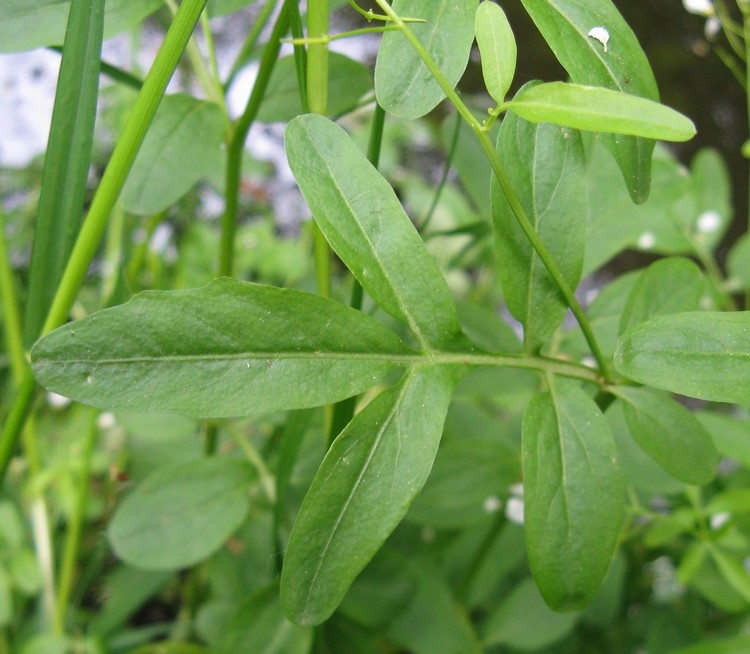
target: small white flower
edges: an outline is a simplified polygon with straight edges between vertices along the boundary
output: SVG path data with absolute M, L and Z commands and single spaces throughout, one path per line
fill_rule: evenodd
M 98 416 L 97 423 L 98 427 L 102 429 L 107 429 L 115 426 L 116 422 L 115 415 L 111 412 L 103 412 Z
M 483 503 L 483 511 L 489 514 L 496 513 L 500 508 L 502 503 L 500 499 L 496 495 L 491 495 L 486 498 Z
M 683 0 L 683 5 L 686 11 L 695 15 L 708 16 L 712 16 L 715 11 L 712 0 Z
M 720 19 L 716 16 L 709 16 L 706 21 L 704 28 L 704 33 L 707 40 L 712 41 L 722 29 L 721 23 Z
M 696 225 L 698 231 L 704 234 L 709 234 L 718 230 L 721 225 L 721 215 L 716 211 L 704 211 L 698 218 Z
M 608 50 L 608 43 L 610 35 L 607 29 L 600 26 L 591 28 L 588 33 L 588 37 L 592 38 L 598 41 L 602 44 L 605 54 Z
M 721 512 L 715 514 L 710 517 L 710 526 L 712 530 L 717 530 L 719 529 L 730 520 L 730 512 Z
M 71 404 L 72 400 L 67 397 L 61 395 L 53 392 L 47 392 L 47 401 L 50 406 L 57 409 L 61 409 L 66 407 Z
M 522 498 L 516 497 L 511 497 L 507 502 L 505 510 L 505 515 L 509 521 L 519 525 L 524 525 L 524 502 Z
M 639 238 L 637 242 L 638 248 L 644 250 L 648 250 L 652 248 L 655 244 L 656 240 L 654 234 L 651 232 L 644 232 Z

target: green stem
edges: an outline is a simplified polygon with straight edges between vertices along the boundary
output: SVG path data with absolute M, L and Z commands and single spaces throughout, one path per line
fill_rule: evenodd
M 84 280 L 88 267 L 96 252 L 107 224 L 108 219 L 159 104 L 207 0 L 183 0 L 163 42 L 113 153 L 80 231 L 41 333 L 45 334 L 64 323 Z M 0 440 L 0 486 L 34 394 L 35 382 L 29 369 L 14 400 Z
M 328 45 L 324 38 L 328 36 L 329 26 L 329 9 L 328 0 L 310 0 L 308 8 L 308 38 L 313 40 L 307 51 L 307 77 L 306 84 L 309 112 L 326 115 L 328 107 Z M 317 223 L 313 222 L 314 259 L 318 292 L 323 297 L 331 297 L 331 254 L 328 244 Z
M 247 104 L 242 114 L 235 125 L 228 148 L 227 155 L 225 212 L 222 217 L 218 273 L 222 276 L 232 276 L 234 260 L 234 243 L 238 218 L 239 195 L 242 170 L 242 161 L 246 139 L 256 117 L 264 96 L 281 48 L 281 39 L 288 30 L 289 22 L 289 12 L 286 5 L 279 15 L 263 52 L 257 77 Z
M 66 613 L 71 594 L 87 506 L 90 487 L 91 461 L 98 434 L 97 421 L 97 412 L 90 409 L 88 425 L 85 430 L 83 445 L 80 455 L 81 468 L 77 486 L 77 498 L 67 528 L 60 571 L 55 607 L 54 632 L 59 635 L 64 634 Z
M 246 38 L 231 68 L 226 80 L 223 85 L 225 93 L 231 87 L 237 75 L 247 63 L 250 58 L 264 27 L 270 19 L 273 12 L 277 4 L 277 0 L 267 0 Z
M 307 52 L 305 46 L 301 44 L 294 44 L 295 69 L 297 76 L 298 86 L 303 113 L 309 113 L 309 103 L 307 95 Z M 288 5 L 290 16 L 290 30 L 294 39 L 298 39 L 303 37 L 303 27 L 298 3 L 292 3 Z
M 375 1 L 399 28 L 426 65 L 449 99 L 477 136 L 505 196 L 520 226 L 574 315 L 599 367 L 604 383 L 610 382 L 613 375 L 609 361 L 602 352 L 587 316 L 554 260 L 536 232 L 510 182 L 504 167 L 487 132 L 448 82 L 419 39 L 384 0 Z
M 244 454 L 249 463 L 255 468 L 258 473 L 260 483 L 269 501 L 273 505 L 276 501 L 276 489 L 273 476 L 270 472 L 262 457 L 248 439 L 242 434 L 236 432 L 231 434 L 233 439 L 239 448 Z
M 750 42 L 750 11 L 745 3 L 740 5 L 743 11 L 744 44 L 746 53 L 745 60 L 745 69 L 746 79 L 745 88 L 750 91 L 750 58 L 747 57 L 747 49 Z M 746 289 L 744 306 L 745 310 L 750 310 L 750 285 Z M 750 234 L 750 183 L 749 186 L 747 228 L 746 234 Z M 750 123 L 750 95 L 746 91 L 747 111 L 748 122 Z M 745 264 L 750 268 L 750 261 Z
M 5 237 L 5 216 L 0 213 L 0 301 L 2 308 L 4 335 L 7 351 L 9 355 L 12 375 L 16 384 L 20 383 L 27 365 L 25 355 L 25 349 L 23 343 L 21 321 L 13 271 L 10 264 Z

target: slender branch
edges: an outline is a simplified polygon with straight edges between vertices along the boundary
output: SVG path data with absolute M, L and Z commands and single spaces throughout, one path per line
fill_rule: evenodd
M 289 12 L 286 5 L 279 15 L 263 52 L 257 78 L 245 108 L 234 128 L 227 153 L 226 186 L 225 210 L 221 222 L 221 234 L 218 271 L 220 276 L 231 276 L 233 271 L 234 257 L 234 242 L 238 219 L 239 195 L 244 149 L 248 134 L 255 120 L 267 88 L 281 48 L 281 39 L 289 28 Z
M 576 319 L 606 382 L 613 378 L 610 363 L 601 350 L 588 318 L 556 263 L 536 232 L 510 182 L 504 167 L 486 130 L 474 116 L 445 78 L 437 65 L 413 31 L 404 23 L 385 0 L 375 0 L 378 4 L 400 29 L 409 42 L 422 59 L 449 99 L 477 136 L 505 196 L 520 226 L 544 265 L 553 281 L 561 293 Z

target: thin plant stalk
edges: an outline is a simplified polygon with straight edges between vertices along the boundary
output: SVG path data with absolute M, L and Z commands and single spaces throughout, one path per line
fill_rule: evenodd
M 326 115 L 328 107 L 328 44 L 322 37 L 327 37 L 329 29 L 329 7 L 328 0 L 310 0 L 308 7 L 308 38 L 313 40 L 307 48 L 307 96 L 309 112 Z M 314 259 L 319 296 L 331 297 L 331 255 L 329 246 L 317 223 L 313 223 Z
M 64 323 L 83 283 L 88 268 L 100 243 L 110 215 L 169 82 L 205 6 L 207 0 L 185 0 L 180 6 L 168 31 L 113 153 L 84 221 L 41 333 L 46 334 Z M 0 437 L 0 485 L 4 479 L 8 464 L 34 395 L 35 383 L 30 368 L 28 368 L 14 401 Z
M 80 455 L 81 468 L 77 485 L 77 495 L 74 507 L 67 528 L 59 576 L 55 607 L 54 632 L 59 635 L 65 634 L 65 619 L 71 595 L 80 546 L 90 488 L 91 462 L 98 435 L 97 418 L 98 412 L 89 408 L 88 422 L 84 431 L 84 438 Z
M 740 3 L 743 14 L 744 43 L 746 52 L 750 41 L 750 7 L 745 3 Z M 745 83 L 747 107 L 747 117 L 750 124 L 750 61 L 746 55 L 745 60 L 745 65 L 746 83 Z M 744 306 L 745 310 L 750 310 L 750 285 L 748 285 L 745 291 Z M 746 234 L 750 235 L 750 183 L 749 186 L 748 213 Z M 750 270 L 750 261 L 746 261 L 746 267 Z
M 424 62 L 451 102 L 477 136 L 505 196 L 520 226 L 544 265 L 575 317 L 589 346 L 601 373 L 603 382 L 608 383 L 612 380 L 611 366 L 600 347 L 587 316 L 562 274 L 559 268 L 536 232 L 510 182 L 504 167 L 487 132 L 445 78 L 437 65 L 419 39 L 409 27 L 393 10 L 385 0 L 376 0 L 377 3 L 401 31 Z
M 424 235 L 433 217 L 448 178 L 458 143 L 460 132 L 461 116 L 457 112 L 455 124 L 447 157 L 442 172 L 441 178 L 435 191 L 430 205 L 424 217 L 420 222 L 419 231 Z
M 254 122 L 264 97 L 281 48 L 281 40 L 288 30 L 289 24 L 289 11 L 285 5 L 277 18 L 271 35 L 263 51 L 257 78 L 245 108 L 234 128 L 227 152 L 225 210 L 222 217 L 218 271 L 220 276 L 232 276 L 234 262 L 234 244 L 238 218 L 240 184 L 242 171 L 242 159 L 248 134 Z

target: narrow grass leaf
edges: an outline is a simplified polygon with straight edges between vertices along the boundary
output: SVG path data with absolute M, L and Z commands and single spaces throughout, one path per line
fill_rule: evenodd
M 134 567 L 159 570 L 176 569 L 192 565 L 206 558 L 221 546 L 245 519 L 249 506 L 248 486 L 254 474 L 252 466 L 244 460 L 222 457 L 210 457 L 177 466 L 161 467 L 141 483 L 136 490 L 119 505 L 110 524 L 108 536 L 116 555 Z
M 655 79 L 648 61 L 636 37 L 611 0 L 588 0 L 584 3 L 579 0 L 522 0 L 523 6 L 574 83 L 603 87 L 658 101 L 659 95 Z M 602 135 L 602 140 L 617 162 L 633 202 L 641 203 L 648 197 L 651 174 L 651 155 L 655 144 L 650 140 L 629 136 Z
M 689 259 L 681 257 L 672 257 L 659 260 L 650 265 L 639 277 L 630 294 L 620 317 L 620 333 L 628 328 L 655 316 L 694 310 L 699 309 L 699 303 L 706 289 L 705 279 L 699 267 Z
M 559 82 L 553 82 L 526 87 L 505 106 L 527 120 L 534 122 L 544 121 L 584 130 L 639 136 L 670 141 L 687 141 L 696 134 L 695 126 L 690 119 L 670 108 L 653 101 L 606 88 Z
M 25 342 L 30 346 L 40 333 L 82 222 L 88 172 L 90 163 L 97 103 L 105 0 L 75 0 L 69 7 L 70 11 L 54 106 L 35 228 L 29 275 L 29 288 L 25 324 Z
M 444 348 L 455 342 L 460 332 L 455 304 L 443 276 L 399 202 L 391 186 L 370 163 L 342 128 L 323 117 L 311 114 L 299 117 L 290 122 L 286 130 L 285 143 L 290 166 L 315 219 L 331 246 L 364 288 L 383 309 L 409 325 L 423 347 Z
M 438 65 L 441 72 L 453 87 L 458 83 L 467 65 L 474 38 L 474 21 L 478 0 L 394 0 L 392 9 L 401 17 L 424 19 L 423 23 L 413 22 L 408 25 Z M 387 112 L 407 120 L 416 119 L 428 113 L 445 98 L 445 94 L 419 55 L 403 35 L 397 31 L 384 33 L 378 55 L 375 70 L 375 89 L 378 102 Z
M 523 420 L 523 459 L 526 543 L 531 571 L 546 602 L 554 610 L 567 611 L 582 608 L 595 596 L 606 574 L 614 553 L 622 520 L 624 483 L 616 461 L 616 447 L 606 420 L 592 399 L 572 381 L 555 381 L 551 391 L 534 397 L 526 409 Z
M 486 87 L 491 97 L 498 103 L 502 103 L 512 82 L 515 71 L 517 54 L 515 38 L 511 27 L 504 12 L 500 6 L 486 0 L 480 4 L 476 12 L 475 25 L 476 40 L 480 51 L 482 71 Z
M 174 94 L 164 98 L 135 160 L 121 194 L 121 203 L 126 211 L 139 215 L 151 215 L 161 212 L 178 200 L 200 179 L 211 175 L 222 166 L 222 146 L 224 139 L 225 123 L 221 108 L 214 103 L 197 99 L 185 94 Z
M 509 180 L 539 236 L 560 268 L 569 286 L 574 289 L 579 280 L 583 263 L 586 223 L 585 156 L 580 134 L 576 131 L 550 124 L 533 124 L 513 115 L 508 115 L 503 122 L 497 144 L 498 155 L 505 160 L 515 162 L 507 169 Z M 499 276 L 509 311 L 523 324 L 525 345 L 529 349 L 536 348 L 555 331 L 565 316 L 567 305 L 554 282 L 520 227 L 497 180 L 492 178 L 492 209 Z
M 621 385 L 612 391 L 623 400 L 626 420 L 632 436 L 644 451 L 666 471 L 678 479 L 687 483 L 700 485 L 708 483 L 714 478 L 719 456 L 709 434 L 692 413 L 665 393 L 642 387 L 633 387 Z
M 308 293 L 222 279 L 194 291 L 146 291 L 125 304 L 69 324 L 42 338 L 33 349 L 33 366 L 39 384 L 80 401 L 104 408 L 175 412 L 197 417 L 230 417 L 258 412 L 323 405 L 356 394 L 375 384 L 384 373 L 413 354 L 391 331 L 372 318 L 338 303 Z
M 325 620 L 338 606 L 352 582 L 374 555 L 405 514 L 412 500 L 426 481 L 436 454 L 450 398 L 459 374 L 455 368 L 425 367 L 410 370 L 399 384 L 384 391 L 359 413 L 334 442 L 323 461 L 298 514 L 286 553 L 281 582 L 282 604 L 288 617 L 299 624 L 317 624 Z
M 655 317 L 628 330 L 620 337 L 614 357 L 615 367 L 619 373 L 641 383 L 691 397 L 720 402 L 746 403 L 750 397 L 750 311 L 732 313 L 710 312 L 689 312 Z

